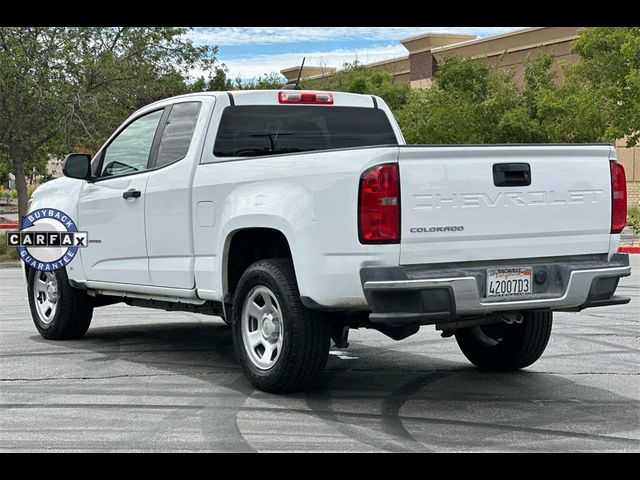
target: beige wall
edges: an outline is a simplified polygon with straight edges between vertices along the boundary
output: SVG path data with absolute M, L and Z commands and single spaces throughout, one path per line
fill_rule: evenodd
M 624 166 L 627 181 L 628 197 L 628 204 L 636 206 L 640 205 L 640 145 L 635 147 L 629 148 L 625 147 L 626 142 L 624 139 L 616 140 L 616 150 L 618 162 Z
M 574 63 L 578 60 L 579 55 L 571 53 L 571 41 L 545 46 L 529 48 L 506 54 L 502 57 L 498 56 L 487 57 L 485 60 L 488 64 L 503 70 L 511 71 L 516 82 L 521 85 L 523 81 L 524 72 L 527 60 L 543 54 L 551 54 L 555 57 L 551 69 L 556 75 L 556 82 L 561 83 L 565 78 L 564 73 L 561 67 L 562 63 Z
M 552 70 L 557 74 L 556 81 L 561 82 L 565 79 L 561 67 L 561 63 L 572 63 L 577 61 L 579 56 L 571 52 L 571 43 L 577 38 L 579 27 L 536 27 L 494 37 L 433 49 L 432 53 L 439 62 L 448 55 L 453 55 L 472 58 L 484 61 L 493 67 L 512 72 L 517 83 L 521 84 L 526 63 L 528 59 L 533 58 L 541 54 L 550 54 L 554 56 Z
M 393 75 L 394 83 L 403 84 L 410 84 L 410 67 L 409 56 L 385 61 L 366 65 L 369 67 L 386 71 Z
M 412 89 L 417 89 L 430 88 L 433 84 L 433 79 L 427 78 L 429 79 L 425 79 L 415 80 L 410 82 L 410 85 Z
M 562 82 L 563 76 L 559 66 L 563 62 L 575 62 L 579 56 L 570 52 L 571 43 L 578 35 L 579 27 L 535 27 L 479 40 L 467 35 L 441 34 L 427 34 L 406 39 L 401 42 L 409 51 L 409 55 L 385 61 L 368 64 L 366 66 L 387 71 L 393 74 L 396 82 L 410 84 L 415 88 L 424 88 L 432 83 L 423 79 L 410 81 L 410 55 L 418 53 L 430 51 L 439 62 L 446 56 L 450 54 L 484 60 L 491 66 L 512 71 L 518 81 L 521 81 L 525 63 L 528 57 L 544 53 L 553 54 L 556 60 L 552 68 L 559 74 L 558 80 Z M 335 68 L 304 66 L 301 78 L 319 78 L 330 76 L 335 72 Z M 299 67 L 290 67 L 280 71 L 289 80 L 296 79 Z
M 410 71 L 409 56 L 385 61 L 368 64 L 365 66 L 372 68 L 386 71 L 392 74 L 394 83 L 403 84 L 410 84 Z M 301 78 L 314 80 L 331 77 L 336 72 L 335 68 L 324 69 L 323 71 L 315 70 L 310 70 L 315 68 L 320 69 L 320 67 L 304 67 Z M 281 71 L 288 81 L 295 80 L 299 67 L 291 67 Z
M 328 75 L 330 75 L 336 71 L 336 68 L 330 67 L 304 66 L 300 73 L 300 66 L 291 67 L 281 70 L 280 73 L 286 78 L 288 82 L 295 81 L 298 76 L 299 71 L 301 79 L 305 79 L 307 78 Z
M 579 27 L 535 27 L 516 31 L 501 35 L 490 37 L 483 39 L 470 41 L 433 49 L 432 52 L 438 58 L 442 53 L 454 51 L 458 55 L 475 58 L 496 55 L 506 52 L 515 51 L 519 49 L 552 44 L 568 40 L 573 40 L 578 36 Z
M 406 73 L 396 74 L 393 79 L 394 83 L 401 84 L 410 84 L 410 74 L 411 73 L 407 72 Z
M 636 207 L 640 206 L 640 181 L 636 181 L 632 182 L 628 181 L 627 183 L 628 203 L 627 201 L 628 207 Z

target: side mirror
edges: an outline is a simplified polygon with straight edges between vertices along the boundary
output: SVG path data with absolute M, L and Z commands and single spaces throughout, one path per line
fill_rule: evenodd
M 66 177 L 78 179 L 87 180 L 90 178 L 91 169 L 90 171 L 91 157 L 89 154 L 79 153 L 72 153 L 67 156 L 63 163 L 62 171 Z

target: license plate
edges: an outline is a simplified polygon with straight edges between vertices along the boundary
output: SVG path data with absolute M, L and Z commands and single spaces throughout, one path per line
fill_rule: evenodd
M 526 295 L 532 294 L 532 267 L 514 267 L 512 268 L 503 268 L 487 270 L 487 297 L 502 297 Z

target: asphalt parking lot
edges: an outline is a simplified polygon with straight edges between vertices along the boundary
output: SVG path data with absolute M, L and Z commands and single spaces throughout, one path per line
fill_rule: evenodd
M 556 314 L 553 334 L 545 355 L 526 371 L 502 374 L 481 373 L 469 364 L 459 351 L 454 339 L 442 339 L 432 327 L 425 327 L 416 335 L 398 343 L 374 331 L 352 331 L 348 350 L 333 349 L 319 388 L 306 394 L 275 396 L 254 390 L 244 379 L 234 357 L 229 328 L 216 318 L 115 305 L 95 310 L 92 326 L 84 340 L 61 342 L 43 341 L 31 321 L 20 268 L 0 268 L 0 451 L 358 451 L 428 452 L 433 451 L 640 451 L 640 255 L 633 255 L 634 275 L 623 280 L 618 292 L 634 299 L 628 305 L 588 310 L 578 314 Z

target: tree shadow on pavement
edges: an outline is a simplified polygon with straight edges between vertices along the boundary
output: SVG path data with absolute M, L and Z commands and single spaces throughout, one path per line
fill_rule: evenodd
M 83 368 L 97 377 L 114 375 L 138 367 L 172 377 L 186 377 L 207 383 L 209 387 L 191 399 L 193 415 L 200 415 L 212 430 L 227 429 L 230 440 L 218 445 L 231 450 L 274 450 L 283 449 L 395 451 L 468 450 L 532 451 L 565 450 L 640 450 L 640 442 L 636 438 L 640 415 L 637 401 L 595 386 L 588 378 L 559 374 L 536 373 L 533 367 L 528 371 L 505 373 L 483 373 L 461 360 L 455 361 L 403 350 L 401 344 L 369 345 L 354 341 L 343 359 L 333 354 L 318 386 L 309 392 L 283 396 L 271 395 L 253 389 L 243 376 L 234 354 L 230 328 L 220 322 L 160 323 L 154 324 L 92 327 L 83 340 L 55 344 L 89 353 Z M 216 410 L 208 404 L 218 397 Z

